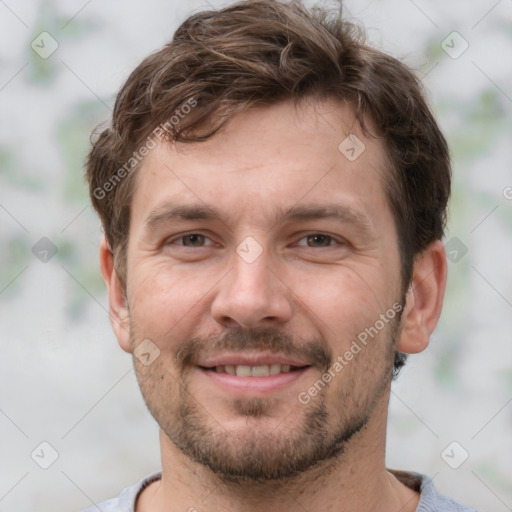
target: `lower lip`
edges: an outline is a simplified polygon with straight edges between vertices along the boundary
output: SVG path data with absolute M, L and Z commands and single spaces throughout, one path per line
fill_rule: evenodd
M 311 367 L 305 367 L 300 369 L 265 377 L 242 377 L 199 368 L 200 372 L 208 378 L 212 382 L 228 392 L 244 396 L 251 395 L 265 396 L 282 390 L 290 386 L 302 377 Z

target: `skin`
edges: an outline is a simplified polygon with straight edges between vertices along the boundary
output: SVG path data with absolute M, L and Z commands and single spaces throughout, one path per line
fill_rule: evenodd
M 332 100 L 304 101 L 298 109 L 291 102 L 255 109 L 232 118 L 216 136 L 202 143 L 160 145 L 150 152 L 139 171 L 133 202 L 128 246 L 126 291 L 122 289 L 107 242 L 103 242 L 100 251 L 102 273 L 108 288 L 112 324 L 121 348 L 130 353 L 146 338 L 161 352 L 148 367 L 134 357 L 137 376 L 147 406 L 161 427 L 162 480 L 149 485 L 137 501 L 137 512 L 256 510 L 361 511 L 414 511 L 420 496 L 400 482 L 385 466 L 386 424 L 394 350 L 412 354 L 424 350 L 440 315 L 446 279 L 446 259 L 442 243 L 435 242 L 416 258 L 411 286 L 404 298 L 400 274 L 399 241 L 384 189 L 386 155 L 381 140 L 361 134 L 350 107 Z M 197 366 L 209 358 L 229 351 L 250 356 L 291 353 L 310 366 L 286 387 L 270 393 L 227 391 Z M 389 321 L 306 405 L 298 400 L 299 393 L 309 390 L 336 358 L 345 354 L 359 333 L 371 326 L 397 302 L 403 306 L 402 314 Z M 342 218 L 285 219 L 278 217 L 293 208 L 335 205 L 353 213 Z M 217 214 L 211 219 L 170 218 L 165 212 L 177 205 L 199 205 Z M 337 148 L 350 132 L 366 144 L 363 153 L 352 163 Z M 260 246 L 261 252 L 250 264 L 236 249 L 249 236 Z

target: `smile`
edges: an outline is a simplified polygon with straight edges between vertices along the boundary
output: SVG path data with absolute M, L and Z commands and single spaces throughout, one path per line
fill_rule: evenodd
M 209 369 L 218 373 L 222 373 L 240 377 L 267 377 L 298 370 L 299 367 L 286 364 L 268 364 L 266 365 L 258 365 L 254 366 L 244 365 L 220 365 Z
M 199 370 L 198 377 L 207 379 L 206 386 L 210 389 L 216 389 L 231 396 L 246 397 L 262 397 L 271 395 L 285 390 L 291 386 L 297 386 L 299 381 L 312 370 L 311 365 L 293 365 L 286 363 L 274 363 L 263 364 L 259 361 L 258 364 L 217 364 L 210 366 L 201 366 L 195 367 Z

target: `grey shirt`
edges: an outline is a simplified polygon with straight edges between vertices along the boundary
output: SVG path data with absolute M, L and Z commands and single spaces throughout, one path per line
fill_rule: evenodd
M 426 476 L 417 473 L 389 470 L 404 484 L 420 493 L 420 500 L 415 512 L 478 512 L 476 509 L 459 504 L 450 498 L 440 494 L 436 490 L 431 480 Z M 94 505 L 81 512 L 134 512 L 137 498 L 144 488 L 153 482 L 161 478 L 161 472 L 156 472 L 145 477 L 134 485 L 123 490 L 118 497 Z

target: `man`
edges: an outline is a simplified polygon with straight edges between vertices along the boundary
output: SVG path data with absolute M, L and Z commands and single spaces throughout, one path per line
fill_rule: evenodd
M 88 158 L 87 173 L 93 204 L 99 214 L 106 234 L 100 250 L 101 268 L 108 289 L 112 324 L 120 346 L 132 354 L 137 376 L 147 407 L 160 426 L 162 469 L 97 508 L 103 511 L 172 512 L 177 511 L 369 511 L 390 512 L 470 510 L 437 493 L 426 476 L 385 469 L 385 434 L 391 381 L 410 354 L 425 350 L 442 308 L 447 268 L 442 239 L 450 187 L 450 166 L 447 146 L 424 100 L 420 86 L 408 68 L 395 59 L 365 45 L 355 27 L 320 10 L 309 12 L 299 2 L 246 1 L 222 10 L 198 13 L 183 23 L 169 44 L 140 63 L 118 94 L 111 126 L 100 134 Z

